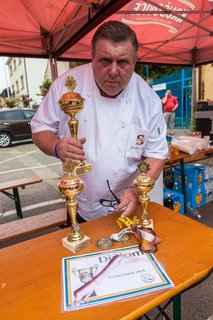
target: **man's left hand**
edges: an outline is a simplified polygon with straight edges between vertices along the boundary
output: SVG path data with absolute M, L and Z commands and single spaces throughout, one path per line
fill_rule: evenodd
M 119 211 L 123 211 L 121 217 L 123 218 L 128 216 L 130 217 L 136 210 L 138 206 L 138 196 L 135 190 L 133 189 L 127 189 L 123 191 L 120 196 L 120 204 L 118 204 L 116 208 L 118 212 Z

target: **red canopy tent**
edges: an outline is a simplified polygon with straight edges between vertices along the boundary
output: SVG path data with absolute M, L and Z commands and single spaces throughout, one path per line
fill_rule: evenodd
M 201 64 L 213 61 L 213 1 L 203 0 L 170 0 L 169 2 L 166 0 L 157 1 L 147 0 L 140 1 L 132 0 L 120 10 L 110 16 L 107 20 L 111 19 L 123 21 L 135 30 L 140 44 L 139 51 L 139 61 L 146 63 L 170 64 L 185 65 L 193 65 Z M 70 48 L 65 52 L 59 51 L 55 53 L 59 56 L 77 58 L 77 57 L 88 58 L 90 47 L 90 43 L 94 30 L 93 30 L 75 44 L 71 40 L 69 43 Z
M 40 1 L 30 0 L 9 0 L 5 1 L 1 1 L 0 10 L 0 55 L 9 56 L 40 57 L 45 58 L 56 57 L 59 50 L 64 51 L 65 45 L 68 45 L 69 41 L 74 38 L 78 41 L 82 37 L 100 23 L 104 19 L 118 10 L 130 0 L 123 0 L 114 1 L 106 0 L 44 0 Z
M 201 64 L 213 61 L 213 0 L 139 0 L 45 0 L 41 1 L 29 0 L 10 0 L 1 2 L 0 11 L 0 55 L 9 56 L 41 57 L 62 59 L 90 59 L 90 43 L 94 28 L 107 19 L 113 19 L 120 20 L 128 24 L 136 31 L 140 45 L 139 54 L 139 61 L 146 63 L 156 63 L 186 65 L 192 65 Z

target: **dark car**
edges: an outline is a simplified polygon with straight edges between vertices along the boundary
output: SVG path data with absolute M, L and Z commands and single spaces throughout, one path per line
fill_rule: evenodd
M 30 122 L 35 113 L 35 111 L 31 109 L 23 108 L 16 108 L 12 109 L 0 109 L 0 147 L 6 147 L 10 146 L 13 141 L 19 141 L 23 140 L 32 139 L 32 135 L 31 131 Z

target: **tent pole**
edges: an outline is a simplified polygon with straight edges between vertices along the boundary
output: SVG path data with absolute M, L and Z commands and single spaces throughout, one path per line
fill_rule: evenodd
M 50 63 L 51 73 L 52 81 L 54 81 L 58 76 L 57 61 L 57 59 L 56 59 L 51 56 L 49 56 Z
M 195 64 L 193 64 L 192 73 L 192 92 L 191 109 L 191 123 L 190 127 L 191 131 L 194 131 L 195 127 L 194 128 L 195 122 L 195 118 L 196 102 L 196 73 Z

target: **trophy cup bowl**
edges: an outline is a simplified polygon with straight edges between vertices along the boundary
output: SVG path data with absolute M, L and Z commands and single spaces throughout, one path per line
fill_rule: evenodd
M 78 174 L 85 173 L 91 171 L 91 166 L 87 164 L 83 161 L 79 164 L 74 164 L 73 160 L 67 159 L 63 165 L 63 171 L 67 174 L 60 181 L 58 185 L 59 190 L 67 199 L 67 210 L 69 214 L 71 221 L 71 230 L 67 237 L 62 239 L 63 246 L 74 253 L 79 251 L 90 243 L 90 238 L 83 234 L 80 229 L 80 225 L 77 223 L 77 219 L 78 203 L 74 198 L 83 190 L 83 181 L 79 178 Z M 63 94 L 59 101 L 59 105 L 62 111 L 66 114 L 70 116 L 68 123 L 71 135 L 71 137 L 77 139 L 78 129 L 78 120 L 74 117 L 83 109 L 84 103 L 84 97 L 83 99 L 79 93 L 73 92 L 76 86 L 76 80 L 72 77 L 68 76 L 65 81 L 65 85 L 69 91 Z
M 138 195 L 140 204 L 142 208 L 142 213 L 140 221 L 140 224 L 144 227 L 153 229 L 153 222 L 148 217 L 148 213 L 147 209 L 150 199 L 150 197 L 146 194 L 149 192 L 153 189 L 155 182 L 152 178 L 150 178 L 147 174 L 150 169 L 150 168 L 149 164 L 143 161 L 138 164 L 138 169 L 141 173 L 133 182 L 136 188 Z

